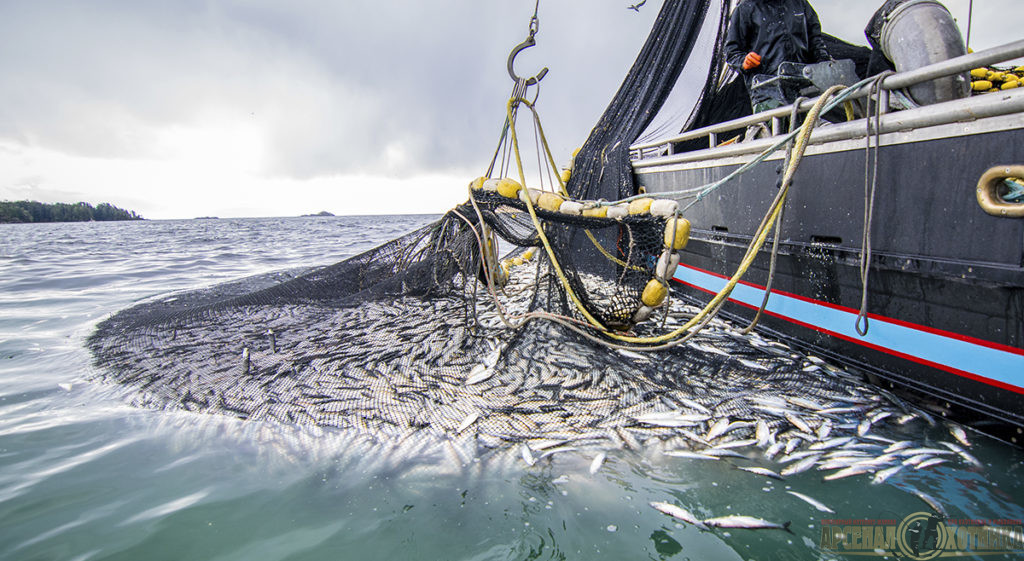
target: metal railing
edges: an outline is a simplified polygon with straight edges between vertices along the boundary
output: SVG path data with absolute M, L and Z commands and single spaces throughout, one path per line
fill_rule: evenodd
M 770 123 L 773 136 L 780 134 L 782 120 L 793 113 L 793 104 L 748 116 L 686 132 L 670 138 L 632 145 L 629 150 L 635 167 L 689 160 L 682 154 L 673 154 L 672 144 L 704 138 L 708 138 L 708 148 L 717 152 L 743 153 L 754 151 L 754 143 L 747 149 L 738 145 L 718 147 L 718 134 L 732 131 L 754 125 Z M 955 75 L 977 68 L 1024 57 L 1024 40 L 1020 40 L 980 52 L 968 54 L 913 70 L 891 75 L 882 80 L 879 103 L 880 108 L 884 113 L 888 107 L 888 92 L 905 88 L 939 78 Z M 927 126 L 1024 110 L 1020 103 L 998 104 L 986 99 L 986 95 L 956 101 L 970 101 L 961 111 L 928 111 L 929 106 L 918 108 L 925 118 L 886 120 L 891 122 L 900 121 L 900 127 Z M 827 134 L 830 140 L 841 139 L 844 135 L 853 138 L 864 135 L 862 124 L 855 127 L 840 126 L 820 129 L 811 142 L 821 142 Z M 870 95 L 871 86 L 862 86 L 850 99 L 861 99 Z M 817 98 L 802 101 L 797 111 L 805 112 L 813 106 Z M 703 158 L 710 157 L 708 150 L 700 150 Z M 1018 102 L 1024 102 L 1024 96 L 1020 96 Z M 883 121 L 882 132 L 887 128 Z M 841 127 L 848 131 L 842 134 Z M 982 108 L 980 115 L 976 108 Z

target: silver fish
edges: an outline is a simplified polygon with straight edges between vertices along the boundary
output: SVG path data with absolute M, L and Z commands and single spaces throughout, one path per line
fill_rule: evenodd
M 962 427 L 955 425 L 949 425 L 949 431 L 952 436 L 958 441 L 966 447 L 970 447 L 971 445 L 968 439 L 966 432 Z
M 863 419 L 857 427 L 857 433 L 859 436 L 863 436 L 868 433 L 871 427 L 871 423 L 870 419 Z
M 954 444 L 946 442 L 939 443 L 945 446 L 960 456 L 966 461 L 974 466 L 979 468 L 983 467 L 982 463 L 975 457 L 962 448 Z
M 477 364 L 470 372 L 470 373 L 466 380 L 466 385 L 474 385 L 485 381 L 489 379 L 493 376 L 494 370 L 488 367 L 484 364 Z
M 537 460 L 534 456 L 532 451 L 528 445 L 524 443 L 521 447 L 521 454 L 523 459 L 527 465 L 531 467 L 536 464 Z
M 779 480 L 783 480 L 783 476 L 771 470 L 765 468 L 757 467 L 738 467 L 737 469 L 758 475 L 764 476 Z
M 781 471 L 781 475 L 786 476 L 792 475 L 806 471 L 815 465 L 819 458 L 820 460 L 820 455 L 815 455 L 803 459 L 801 461 L 791 465 Z
M 785 442 L 781 441 L 778 441 L 767 449 L 764 454 L 765 458 L 770 460 L 774 457 L 781 451 L 785 445 Z
M 738 440 L 717 444 L 712 448 L 719 450 L 737 448 L 745 447 L 750 446 L 757 443 L 757 440 L 753 439 L 746 439 L 744 440 Z
M 832 430 L 833 426 L 832 422 L 829 420 L 825 420 L 818 428 L 816 432 L 818 439 L 823 441 L 828 438 Z
M 800 397 L 791 396 L 786 398 L 789 402 L 800 407 L 811 410 L 816 411 L 820 411 L 825 408 L 820 404 L 809 399 L 804 398 Z
M 770 440 L 771 436 L 770 430 L 766 422 L 762 419 L 758 419 L 755 430 L 756 442 L 760 448 L 767 446 Z
M 606 458 L 606 452 L 599 452 L 593 460 L 590 465 L 589 470 L 590 474 L 596 474 L 600 469 Z
M 934 458 L 918 463 L 915 467 L 915 469 L 924 469 L 938 465 L 946 462 L 946 460 L 942 458 Z
M 675 505 L 663 502 L 649 502 L 650 506 L 659 511 L 672 517 L 695 526 L 703 530 L 710 530 L 707 525 L 687 510 Z
M 853 441 L 853 437 L 839 437 L 812 444 L 807 448 L 811 450 L 826 450 L 842 446 Z
M 834 514 L 835 513 L 832 509 L 820 502 L 813 498 L 803 494 L 793 491 L 786 491 L 787 493 L 792 495 L 804 501 L 813 506 L 818 510 L 822 512 L 830 513 Z
M 721 460 L 721 458 L 707 454 L 685 450 L 668 450 L 663 452 L 663 455 L 674 457 L 690 459 Z
M 726 457 L 741 458 L 745 460 L 746 456 L 733 451 L 730 449 L 725 449 L 713 448 L 702 451 L 707 455 L 720 458 L 722 457 Z
M 940 503 L 930 496 L 922 492 L 915 489 L 911 489 L 912 493 L 924 502 L 938 514 L 946 518 L 947 514 L 946 511 Z
M 635 359 L 646 359 L 645 356 L 635 352 L 623 349 L 619 349 L 616 351 L 624 356 Z
M 904 468 L 902 465 L 897 465 L 892 467 L 882 470 L 876 473 L 872 481 L 872 484 L 881 484 L 889 478 Z
M 889 453 L 907 449 L 914 444 L 910 441 L 901 441 L 893 444 L 887 447 L 884 451 L 885 453 Z
M 785 417 L 792 425 L 796 427 L 801 431 L 805 433 L 811 433 L 813 432 L 809 425 L 799 417 L 795 415 L 790 413 L 786 413 Z
M 823 480 L 830 481 L 858 475 L 870 472 L 872 470 L 868 467 L 858 466 L 854 465 L 825 476 Z
M 470 426 L 479 419 L 480 415 L 479 412 L 473 412 L 465 418 L 458 428 L 457 427 L 456 433 L 460 433 Z
M 705 440 L 711 441 L 725 432 L 729 425 L 729 417 L 723 417 L 712 425 L 704 436 Z
M 752 529 L 777 529 L 788 530 L 790 522 L 780 524 L 771 522 L 758 518 L 740 515 L 731 515 L 729 516 L 707 519 L 702 522 L 708 526 L 723 528 Z

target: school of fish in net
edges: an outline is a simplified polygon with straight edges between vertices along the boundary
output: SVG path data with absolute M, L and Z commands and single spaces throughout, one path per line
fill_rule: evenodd
M 876 387 L 864 384 L 860 375 L 717 319 L 697 336 L 674 348 L 644 353 L 604 348 L 554 323 L 534 319 L 513 332 L 504 326 L 489 295 L 478 293 L 473 314 L 460 297 L 423 298 L 410 296 L 340 308 L 316 304 L 254 305 L 205 314 L 138 330 L 122 329 L 90 340 L 99 379 L 126 388 L 134 405 L 227 415 L 252 421 L 268 421 L 345 435 L 347 455 L 374 458 L 379 468 L 415 470 L 434 465 L 456 472 L 496 463 L 523 468 L 545 463 L 556 455 L 574 454 L 586 457 L 591 473 L 599 471 L 609 451 L 620 449 L 690 461 L 727 461 L 755 475 L 780 479 L 816 468 L 826 481 L 859 475 L 879 484 L 901 470 L 925 469 L 945 463 L 981 466 L 967 450 L 971 442 L 961 427 L 948 425 L 951 438 L 935 447 L 900 437 L 892 428 L 911 423 L 933 425 L 944 422 Z M 538 297 L 536 275 L 548 275 L 546 266 L 518 267 L 503 292 L 505 314 L 524 313 Z M 289 273 L 275 273 L 216 288 L 221 297 L 290 278 Z M 696 307 L 674 298 L 657 321 L 670 328 L 696 313 Z M 651 507 L 694 524 L 678 506 L 657 503 Z M 187 293 L 156 299 L 158 306 L 190 301 Z M 943 506 L 927 496 L 920 497 L 940 514 Z M 587 282 L 600 285 L 599 277 L 587 276 Z M 750 528 L 773 527 L 747 521 Z

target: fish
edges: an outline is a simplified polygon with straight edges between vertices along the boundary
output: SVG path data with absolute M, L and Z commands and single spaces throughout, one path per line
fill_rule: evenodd
M 870 419 L 868 418 L 863 420 L 858 424 L 857 429 L 857 434 L 862 437 L 867 434 L 870 429 L 872 424 Z
M 746 459 L 746 456 L 733 451 L 730 449 L 710 448 L 703 451 L 703 453 L 709 456 L 720 458 L 723 457 L 730 457 L 737 458 Z
M 872 484 L 881 484 L 889 478 L 894 475 L 898 472 L 903 469 L 904 466 L 900 465 L 898 465 L 882 470 L 876 473 L 872 481 Z
M 537 460 L 534 455 L 532 451 L 528 445 L 524 443 L 521 447 L 521 455 L 526 464 L 531 467 L 537 463 Z
M 824 406 L 812 400 L 796 396 L 790 396 L 785 399 L 794 405 L 814 411 L 820 411 L 824 409 Z
M 914 445 L 911 441 L 901 441 L 892 444 L 885 449 L 883 453 L 890 453 L 906 449 Z
M 746 439 L 742 440 L 737 440 L 718 444 L 713 447 L 713 449 L 718 450 L 746 447 L 757 443 L 757 440 L 753 439 Z
M 685 522 L 704 530 L 710 529 L 706 524 L 684 508 L 668 503 L 655 501 L 648 503 L 651 507 L 678 520 Z
M 681 396 L 673 396 L 674 400 L 686 406 L 699 412 L 710 416 L 713 412 L 711 410 L 697 402 L 691 399 Z
M 823 441 L 828 438 L 832 430 L 833 426 L 832 422 L 826 419 L 818 428 L 816 432 L 818 439 Z
M 891 416 L 893 412 L 887 411 L 883 411 L 876 414 L 871 417 L 870 421 L 872 425 L 876 424 L 882 420 Z
M 710 441 L 724 433 L 729 425 L 729 417 L 722 417 L 713 424 L 711 426 L 708 431 L 704 436 L 705 440 Z
M 597 473 L 600 469 L 604 462 L 606 458 L 606 452 L 599 452 L 595 457 L 591 463 L 589 467 L 589 471 L 592 475 Z
M 971 443 L 968 439 L 966 432 L 962 427 L 955 425 L 950 424 L 948 427 L 950 433 L 956 440 L 962 444 L 967 447 L 971 447 Z
M 940 503 L 930 496 L 918 490 L 911 488 L 910 491 L 916 496 L 924 502 L 938 514 L 943 517 L 947 517 L 946 511 Z
M 779 480 L 784 480 L 783 476 L 771 470 L 765 468 L 757 467 L 738 467 L 737 469 L 751 473 Z
M 899 455 L 904 456 L 914 456 L 926 454 L 929 455 L 949 455 L 954 453 L 953 451 L 934 448 L 913 448 L 899 451 Z
M 790 413 L 786 413 L 785 417 L 789 422 L 800 430 L 805 433 L 811 433 L 813 432 L 809 425 L 799 417 L 795 415 Z
M 479 412 L 473 412 L 466 417 L 459 426 L 456 431 L 456 433 L 461 433 L 479 419 L 480 415 Z
M 631 351 L 623 349 L 617 349 L 617 352 L 624 356 L 635 359 L 647 359 L 644 355 Z
M 915 467 L 915 469 L 924 469 L 938 465 L 946 462 L 946 460 L 942 458 L 934 458 L 918 463 Z
M 762 419 L 758 419 L 756 423 L 756 427 L 755 431 L 756 441 L 759 447 L 763 447 L 767 446 L 772 436 L 769 428 L 766 422 Z
M 979 468 L 983 467 L 982 463 L 975 457 L 962 448 L 954 444 L 947 442 L 939 442 L 957 454 L 971 465 Z
M 815 450 L 804 450 L 806 451 L 795 452 L 791 454 L 788 454 L 779 459 L 779 463 L 787 463 L 812 456 L 821 456 L 822 452 Z
M 465 382 L 466 385 L 474 385 L 485 381 L 489 379 L 493 376 L 494 370 L 488 367 L 484 364 L 477 364 L 471 371 Z
M 663 455 L 674 457 L 690 459 L 720 460 L 720 457 L 698 452 L 694 452 L 687 450 L 668 450 L 663 452 Z
M 815 465 L 815 464 L 821 456 L 819 454 L 802 459 L 801 461 L 791 465 L 781 471 L 781 475 L 786 476 L 797 474 L 806 471 Z
M 909 422 L 913 420 L 918 418 L 918 415 L 914 413 L 907 413 L 898 418 L 895 422 L 899 425 L 904 425 Z
M 762 519 L 749 516 L 739 515 L 732 515 L 728 516 L 708 519 L 702 521 L 707 526 L 722 528 L 747 529 L 779 529 L 788 531 L 791 523 L 788 521 L 782 524 L 770 522 Z
M 807 448 L 810 450 L 826 450 L 842 446 L 853 441 L 853 437 L 839 437 L 812 444 Z
M 840 470 L 824 477 L 823 479 L 827 481 L 831 481 L 867 473 L 872 470 L 867 467 L 854 465 Z
M 786 443 L 782 441 L 777 441 L 766 450 L 764 454 L 765 458 L 770 460 L 776 456 L 782 450 Z
M 795 491 L 786 491 L 787 493 L 796 497 L 806 502 L 820 511 L 833 514 L 836 513 L 832 509 L 820 502 L 813 498 Z

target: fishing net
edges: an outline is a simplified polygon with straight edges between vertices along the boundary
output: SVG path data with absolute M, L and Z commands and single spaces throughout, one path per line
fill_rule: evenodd
M 458 442 L 462 459 L 522 443 L 527 464 L 546 454 L 583 446 L 674 449 L 705 448 L 720 438 L 749 439 L 766 449 L 792 432 L 809 441 L 858 427 L 838 414 L 914 418 L 904 405 L 860 385 L 856 376 L 708 316 L 704 332 L 664 344 L 656 336 L 676 330 L 702 312 L 693 304 L 668 296 L 666 256 L 678 255 L 677 235 L 683 228 L 671 206 L 659 213 L 650 199 L 605 207 L 598 201 L 628 193 L 626 147 L 651 116 L 671 79 L 649 71 L 650 59 L 682 64 L 707 11 L 707 3 L 667 0 L 657 21 L 656 29 L 602 123 L 580 153 L 566 192 L 531 190 L 514 181 L 482 178 L 474 183 L 468 200 L 432 224 L 339 263 L 316 269 L 278 272 L 148 300 L 102 321 L 87 343 L 95 359 L 97 379 L 124 388 L 135 405 L 229 415 L 242 419 L 353 431 L 377 443 L 416 440 Z M 623 117 L 629 98 L 647 108 Z M 499 260 L 497 238 L 514 249 Z M 509 110 L 509 126 L 514 141 L 515 117 Z

